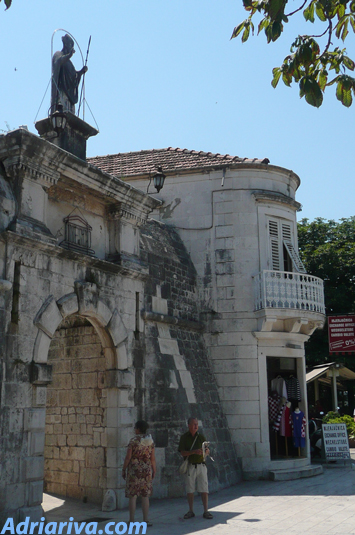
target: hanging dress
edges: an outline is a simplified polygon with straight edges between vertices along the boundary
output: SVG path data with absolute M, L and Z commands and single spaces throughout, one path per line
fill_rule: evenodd
M 302 411 L 296 412 L 296 411 L 291 414 L 290 420 L 291 420 L 293 431 L 293 442 L 295 447 L 305 447 L 306 425 L 306 419 Z

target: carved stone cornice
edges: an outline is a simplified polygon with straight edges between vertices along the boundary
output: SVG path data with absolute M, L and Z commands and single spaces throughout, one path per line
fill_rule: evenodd
M 19 178 L 27 179 L 36 182 L 45 187 L 50 187 L 57 184 L 61 174 L 55 169 L 51 168 L 42 161 L 38 163 L 31 158 L 30 159 L 23 155 L 19 154 L 4 159 L 3 162 L 7 175 L 14 179 Z
M 293 199 L 281 193 L 276 192 L 272 192 L 261 190 L 256 190 L 252 192 L 254 197 L 257 202 L 268 202 L 287 205 L 289 207 L 297 211 L 299 211 L 302 207 L 302 205 Z
M 121 203 L 112 205 L 108 208 L 108 218 L 112 220 L 122 220 L 131 224 L 135 226 L 139 226 L 144 225 L 147 219 L 147 214 L 143 213 L 140 211 L 124 203 Z

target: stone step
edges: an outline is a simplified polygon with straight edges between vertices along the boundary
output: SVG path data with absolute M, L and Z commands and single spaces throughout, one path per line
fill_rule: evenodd
M 282 481 L 293 480 L 302 478 L 311 477 L 322 474 L 323 472 L 323 467 L 320 465 L 315 466 L 311 466 L 301 467 L 300 468 L 277 470 L 273 470 L 269 472 L 269 479 L 275 481 Z

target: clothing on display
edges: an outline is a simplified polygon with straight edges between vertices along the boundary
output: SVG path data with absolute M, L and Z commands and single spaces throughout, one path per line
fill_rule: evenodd
M 283 397 L 287 398 L 287 392 L 286 383 L 284 379 L 279 375 L 278 377 L 274 378 L 271 382 L 271 390 L 275 390 L 281 397 Z
M 286 403 L 283 409 L 280 425 L 280 436 L 289 437 L 293 436 L 292 435 L 292 427 L 290 421 L 290 408 L 289 408 Z
M 280 402 L 280 396 L 275 392 L 273 392 L 268 398 L 269 419 L 269 422 L 273 423 L 277 417 L 279 412 Z
M 287 398 L 290 400 L 294 400 L 301 401 L 301 393 L 300 384 L 296 376 L 291 375 L 289 379 L 286 381 L 287 393 Z
M 295 410 L 290 416 L 290 422 L 292 426 L 293 433 L 293 442 L 295 447 L 305 447 L 306 427 L 306 420 L 305 416 L 303 412 L 299 410 Z
M 280 406 L 279 411 L 277 417 L 275 420 L 273 425 L 272 428 L 275 432 L 278 432 L 280 428 L 283 412 L 286 405 L 286 401 Z M 285 399 L 284 397 L 283 399 Z

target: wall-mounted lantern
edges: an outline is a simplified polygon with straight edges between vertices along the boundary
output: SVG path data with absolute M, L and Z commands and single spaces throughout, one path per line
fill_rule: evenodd
M 157 170 L 153 176 L 153 183 L 158 193 L 163 187 L 166 176 L 164 174 L 160 165 L 159 167 L 158 165 Z

